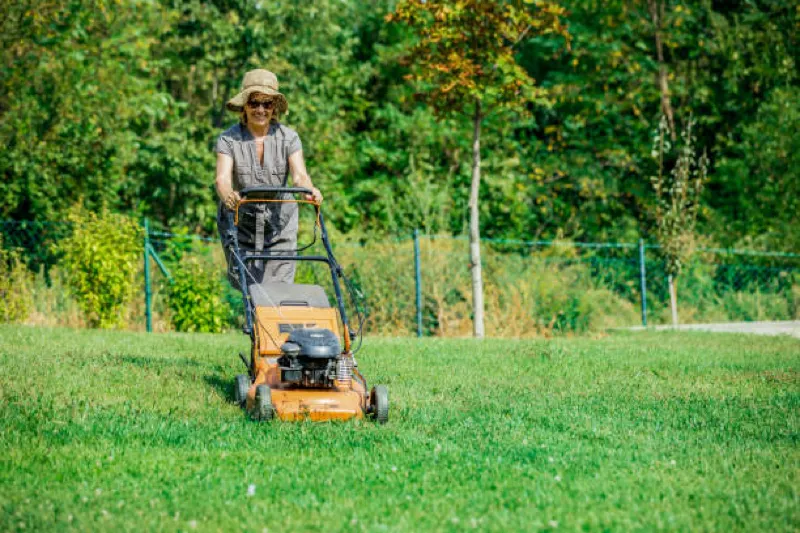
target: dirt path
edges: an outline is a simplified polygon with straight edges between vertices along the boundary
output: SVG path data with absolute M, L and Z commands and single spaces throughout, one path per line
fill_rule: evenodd
M 800 339 L 800 321 L 773 321 L 771 322 L 743 322 L 708 324 L 689 324 L 679 325 L 674 329 L 685 330 L 691 330 L 736 333 L 747 333 L 761 335 L 789 335 Z M 658 330 L 666 330 L 673 329 L 673 326 L 667 325 L 660 325 L 647 328 L 641 327 L 635 327 L 630 329 L 637 330 L 651 329 Z

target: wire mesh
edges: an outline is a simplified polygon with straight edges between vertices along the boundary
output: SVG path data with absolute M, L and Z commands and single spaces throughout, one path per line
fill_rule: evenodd
M 2 220 L 0 224 L 0 233 L 3 249 L 15 249 L 20 251 L 29 269 L 34 272 L 44 271 L 45 278 L 50 282 L 49 274 L 51 267 L 57 263 L 60 256 L 56 244 L 72 233 L 72 223 L 64 222 L 33 221 L 25 220 Z
M 798 274 L 800 267 L 800 255 L 769 252 L 761 254 L 749 251 L 711 249 L 700 249 L 694 253 L 674 280 L 678 318 L 680 323 L 773 320 L 797 320 L 800 289 Z M 652 323 L 671 323 L 670 299 L 667 275 L 657 247 L 648 248 L 647 259 L 648 306 Z
M 481 244 L 486 334 L 492 336 L 534 336 L 560 332 L 575 333 L 642 324 L 642 270 L 644 266 L 648 325 L 671 322 L 669 286 L 658 246 L 646 245 L 642 265 L 638 243 L 484 240 Z M 425 336 L 469 336 L 473 326 L 473 297 L 469 239 L 444 235 L 419 235 L 420 280 L 416 279 L 414 241 L 412 236 L 360 241 L 333 240 L 333 249 L 360 302 L 356 302 L 345 290 L 348 314 L 355 316 L 358 305 L 366 310 L 368 333 L 412 336 L 417 330 L 416 283 L 421 283 L 421 329 Z M 800 312 L 800 254 L 700 248 L 692 255 L 675 281 L 680 323 L 797 319 Z M 0 221 L 3 248 L 19 250 L 29 269 L 36 272 L 60 269 L 57 243 L 71 234 L 69 222 Z M 169 267 L 179 272 L 187 262 L 201 262 L 224 281 L 226 266 L 218 238 L 154 226 L 149 235 L 151 245 Z M 298 263 L 296 282 L 322 285 L 333 302 L 330 270 L 324 263 Z M 241 326 L 240 294 L 223 282 L 225 300 L 231 308 L 230 327 Z M 155 292 L 167 298 L 166 277 L 154 276 Z M 156 301 L 156 312 L 167 316 L 169 312 L 163 301 Z M 301 243 L 314 238 L 301 232 Z M 319 253 L 320 249 L 309 249 L 307 253 Z
M 598 328 L 636 323 L 638 310 L 623 295 L 637 296 L 638 265 L 635 247 L 594 243 L 578 243 L 533 241 L 483 240 L 481 244 L 485 331 L 487 335 L 519 337 L 545 335 L 555 332 L 581 332 Z M 473 289 L 470 248 L 468 239 L 446 236 L 428 236 L 422 242 L 422 272 L 426 309 L 423 328 L 432 335 L 468 335 L 473 327 Z

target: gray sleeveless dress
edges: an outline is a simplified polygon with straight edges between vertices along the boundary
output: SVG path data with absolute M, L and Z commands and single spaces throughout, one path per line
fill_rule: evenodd
M 234 190 L 238 191 L 251 186 L 263 185 L 286 186 L 289 173 L 288 157 L 302 149 L 300 138 L 294 130 L 278 123 L 272 123 L 269 128 L 264 144 L 263 166 L 259 161 L 254 138 L 245 125 L 237 124 L 223 132 L 217 139 L 216 152 L 228 155 L 234 160 L 232 181 Z M 298 212 L 297 203 L 244 204 L 240 209 L 238 230 L 240 249 L 255 251 L 285 251 L 292 256 L 297 246 Z M 249 264 L 248 285 L 266 282 L 277 282 L 294 283 L 296 261 L 260 261 Z M 227 209 L 220 201 L 217 218 L 218 229 L 221 239 L 228 228 Z M 225 250 L 228 267 L 228 278 L 234 287 L 241 290 L 238 276 L 234 275 L 229 250 Z M 283 195 L 288 199 L 292 195 Z

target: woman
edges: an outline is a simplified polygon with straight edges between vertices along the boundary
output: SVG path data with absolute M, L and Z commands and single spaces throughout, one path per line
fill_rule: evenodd
M 217 141 L 216 190 L 220 200 L 217 222 L 220 235 L 223 239 L 228 225 L 226 210 L 233 210 L 241 198 L 238 192 L 247 187 L 262 185 L 287 186 L 287 178 L 291 173 L 293 185 L 311 190 L 312 194 L 306 196 L 307 200 L 322 202 L 322 195 L 309 178 L 303 158 L 301 141 L 296 132 L 277 121 L 279 117 L 287 113 L 288 105 L 285 96 L 278 91 L 278 80 L 272 72 L 260 69 L 247 72 L 243 79 L 241 92 L 227 102 L 227 109 L 240 114 L 240 121 L 220 135 Z M 295 202 L 245 204 L 239 208 L 239 241 L 242 248 L 258 251 L 264 250 L 293 252 L 297 247 L 298 209 Z M 259 261 L 248 265 L 248 284 L 276 281 L 294 283 L 295 261 Z M 225 250 L 228 267 L 228 276 L 233 286 L 240 290 L 239 279 L 233 272 L 229 251 Z

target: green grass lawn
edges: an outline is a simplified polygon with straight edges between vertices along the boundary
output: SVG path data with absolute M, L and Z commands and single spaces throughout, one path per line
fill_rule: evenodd
M 800 526 L 798 487 L 800 409 L 800 340 L 691 333 L 617 334 L 604 339 L 506 340 L 368 339 L 357 359 L 369 382 L 388 384 L 392 406 L 387 426 L 366 423 L 252 423 L 231 401 L 233 376 L 244 369 L 235 354 L 248 346 L 243 335 L 144 334 L 0 326 L 0 531 L 18 530 L 379 531 L 685 530 L 796 531 Z

